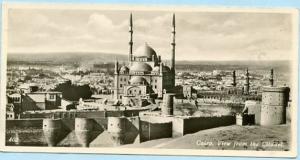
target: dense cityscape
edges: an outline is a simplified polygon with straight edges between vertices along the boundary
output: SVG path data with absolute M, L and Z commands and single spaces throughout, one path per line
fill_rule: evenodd
M 29 93 L 31 89 L 36 87 L 36 91 L 43 92 L 60 91 L 64 96 L 68 90 L 59 89 L 58 86 L 69 82 L 74 86 L 86 86 L 89 93 L 88 95 L 82 95 L 85 99 L 89 99 L 92 97 L 108 97 L 112 98 L 114 81 L 113 72 L 113 63 L 109 64 L 94 65 L 92 68 L 85 68 L 70 66 L 59 65 L 57 66 L 47 66 L 47 64 L 32 65 L 20 64 L 13 64 L 8 66 L 7 77 L 7 90 L 8 96 L 12 95 L 16 96 L 18 93 L 20 97 L 22 93 Z M 233 81 L 232 74 L 233 70 L 227 69 L 228 70 L 215 69 L 217 70 L 199 71 L 177 71 L 176 76 L 176 85 L 178 86 L 183 85 L 192 86 L 196 92 L 201 93 L 201 91 L 221 91 L 231 86 Z M 250 74 L 251 88 L 250 92 L 256 93 L 261 91 L 261 87 L 269 83 L 269 69 L 265 67 L 265 70 L 256 70 L 254 74 Z M 236 70 L 237 82 L 236 86 L 241 87 L 244 85 L 246 77 L 246 66 L 244 70 Z M 286 75 L 276 73 L 277 83 L 281 81 L 282 85 L 285 85 Z M 72 101 L 72 103 L 78 104 L 80 96 L 70 97 L 66 98 L 62 96 L 63 100 L 68 101 Z M 61 109 L 67 107 L 61 105 Z M 255 71 L 250 70 L 250 73 Z

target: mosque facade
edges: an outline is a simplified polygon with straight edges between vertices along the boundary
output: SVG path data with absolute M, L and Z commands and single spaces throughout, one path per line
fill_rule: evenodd
M 115 62 L 114 77 L 114 99 L 121 101 L 123 105 L 138 106 L 143 106 L 143 103 L 147 103 L 154 99 L 158 98 L 162 98 L 164 93 L 174 92 L 173 91 L 175 87 L 175 15 L 173 15 L 172 24 L 172 32 L 173 40 L 171 44 L 172 50 L 172 57 L 170 66 L 165 65 L 162 61 L 160 55 L 158 55 L 154 49 L 145 42 L 145 45 L 138 48 L 133 52 L 133 23 L 132 14 L 130 15 L 129 28 L 130 37 L 129 46 L 129 52 L 128 61 L 127 65 L 121 66 L 117 61 Z

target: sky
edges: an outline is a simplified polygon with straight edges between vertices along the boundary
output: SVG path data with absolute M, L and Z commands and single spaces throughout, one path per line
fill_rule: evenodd
M 131 10 L 99 10 L 37 9 L 17 9 L 16 8 L 8 10 L 8 53 L 13 54 L 17 53 L 21 54 L 36 53 L 42 54 L 52 52 L 90 52 L 115 53 L 127 55 L 129 51 L 128 43 L 129 39 L 129 14 L 133 13 L 133 22 L 134 28 L 133 39 L 134 43 L 133 50 L 133 55 L 138 47 L 143 46 L 146 42 L 164 59 L 169 59 L 171 55 L 171 37 L 172 12 L 155 10 L 151 11 Z M 291 60 L 292 42 L 293 33 L 292 28 L 292 15 L 284 13 L 226 12 L 205 12 L 200 10 L 191 12 L 174 12 L 176 16 L 176 60 Z

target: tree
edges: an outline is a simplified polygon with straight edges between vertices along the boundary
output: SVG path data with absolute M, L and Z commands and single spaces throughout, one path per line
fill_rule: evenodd
M 69 82 L 68 80 L 67 82 L 60 84 L 53 90 L 56 91 L 62 92 L 62 97 L 66 99 L 67 100 L 73 101 L 77 101 L 81 98 L 86 99 L 91 98 L 92 92 L 90 87 L 88 86 L 90 85 L 85 85 L 79 86 L 71 84 L 70 80 Z

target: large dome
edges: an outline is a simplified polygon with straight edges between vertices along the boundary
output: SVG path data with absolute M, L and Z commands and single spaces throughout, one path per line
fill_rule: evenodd
M 146 81 L 143 77 L 139 76 L 134 76 L 136 77 L 132 77 L 130 80 L 130 84 L 145 84 L 146 82 Z
M 156 58 L 156 53 L 153 48 L 151 48 L 146 42 L 145 45 L 138 48 L 137 49 L 134 54 L 134 56 L 139 57 L 143 57 L 152 58 L 153 54 Z
M 135 63 L 130 67 L 130 71 L 143 72 L 150 72 L 152 71 L 152 67 L 148 64 L 143 62 L 137 62 L 139 63 Z

